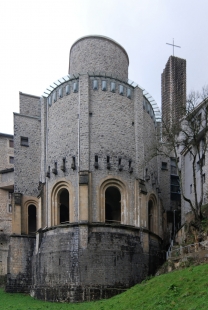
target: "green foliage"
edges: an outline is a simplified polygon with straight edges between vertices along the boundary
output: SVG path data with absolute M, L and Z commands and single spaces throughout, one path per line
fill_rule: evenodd
M 0 309 L 3 310 L 65 310 L 106 310 L 110 309 L 115 310 L 164 310 L 193 310 L 195 309 L 206 310 L 208 303 L 208 264 L 203 264 L 205 265 L 194 266 L 178 271 L 151 278 L 150 280 L 146 280 L 123 293 L 107 300 L 103 300 L 95 302 L 89 302 L 74 304 L 53 303 L 36 300 L 26 295 L 20 294 L 8 294 L 0 290 Z

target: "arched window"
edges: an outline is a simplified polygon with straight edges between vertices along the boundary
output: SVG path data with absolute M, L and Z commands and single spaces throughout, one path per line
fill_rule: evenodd
M 28 206 L 28 233 L 30 234 L 35 233 L 37 229 L 37 225 L 36 210 L 36 206 L 32 204 Z
M 148 227 L 150 231 L 153 231 L 154 229 L 154 210 L 153 201 L 151 200 L 149 200 L 148 205 Z
M 121 194 L 118 188 L 113 186 L 111 186 L 107 188 L 105 192 L 105 221 L 108 222 L 116 222 L 120 223 L 121 221 Z
M 69 222 L 69 193 L 67 189 L 61 189 L 58 195 L 59 203 L 58 202 L 59 208 L 59 223 Z
M 152 195 L 149 200 L 148 203 L 148 226 L 149 230 L 157 234 L 158 232 L 158 224 L 157 207 L 156 198 Z
M 75 220 L 74 217 L 74 189 L 71 183 L 64 180 L 60 180 L 59 182 L 55 184 L 52 190 L 50 200 L 51 198 L 51 219 L 49 219 L 49 222 L 51 226 L 58 225 L 61 223 L 66 222 L 72 222 Z

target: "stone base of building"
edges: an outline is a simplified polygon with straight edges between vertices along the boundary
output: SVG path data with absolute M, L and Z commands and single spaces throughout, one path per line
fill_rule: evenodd
M 92 285 L 88 287 L 79 286 L 75 286 L 71 285 L 71 286 L 66 285 L 59 287 L 45 287 L 33 288 L 30 293 L 31 296 L 41 300 L 45 300 L 53 302 L 70 302 L 74 303 L 77 302 L 92 301 L 109 298 L 121 293 L 127 290 L 127 288 L 116 287 L 100 286 L 97 287 Z
M 156 236 L 150 240 L 150 236 L 148 231 L 142 233 L 142 241 L 140 229 L 125 225 L 115 224 L 96 223 L 92 224 L 85 223 L 79 224 L 78 223 L 61 225 L 37 232 L 36 239 L 30 237 L 16 236 L 12 236 L 10 241 L 9 262 L 9 270 L 6 289 L 7 292 L 30 292 L 31 296 L 43 300 L 65 302 L 79 302 L 96 300 L 111 297 L 122 292 L 145 279 L 148 275 L 157 266 L 153 262 L 161 263 L 158 254 L 160 251 L 160 238 Z
M 31 261 L 34 249 L 35 241 L 35 237 L 26 236 L 20 235 L 11 235 L 10 238 L 10 243 L 8 255 L 8 268 L 6 288 L 6 292 L 15 293 L 29 293 L 31 288 L 32 282 L 32 268 Z

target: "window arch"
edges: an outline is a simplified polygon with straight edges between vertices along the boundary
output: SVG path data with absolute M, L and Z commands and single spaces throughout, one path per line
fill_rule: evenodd
M 156 198 L 152 195 L 151 195 L 148 202 L 148 229 L 153 232 L 156 233 L 158 233 L 158 224 L 157 203 Z
M 128 206 L 128 198 L 126 185 L 119 179 L 113 178 L 106 178 L 101 184 L 99 188 L 99 207 L 98 220 L 102 222 L 117 222 L 123 224 L 129 224 L 129 220 L 128 215 L 129 217 Z
M 64 222 L 73 222 L 74 220 L 74 213 L 73 215 L 74 207 L 74 192 L 72 186 L 69 182 L 63 181 L 59 181 L 53 188 L 51 194 L 51 224 L 52 226 L 57 225 Z
M 22 217 L 26 220 L 22 221 L 21 228 L 21 230 L 23 234 L 32 234 L 36 232 L 41 226 L 41 216 L 39 210 L 40 210 L 39 207 L 38 199 L 37 199 L 33 197 L 31 199 L 27 199 L 23 202 L 22 215 Z

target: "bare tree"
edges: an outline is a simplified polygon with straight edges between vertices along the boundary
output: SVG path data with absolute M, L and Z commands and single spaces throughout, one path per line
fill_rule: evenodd
M 188 203 L 195 217 L 195 222 L 199 222 L 203 218 L 202 211 L 203 200 L 205 193 L 205 189 L 204 185 L 205 179 L 204 167 L 206 154 L 208 150 L 208 86 L 204 87 L 200 93 L 193 91 L 188 95 L 186 109 L 181 108 L 182 119 L 176 124 L 166 124 L 162 123 L 162 140 L 157 145 L 155 153 L 170 157 L 174 155 L 176 162 L 180 185 L 182 199 Z M 191 173 L 191 177 L 193 181 L 193 194 L 191 198 L 186 194 L 184 186 L 187 177 L 180 165 L 177 159 L 187 153 L 188 151 L 192 161 Z M 197 172 L 200 172 L 199 183 L 197 179 Z

